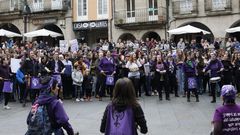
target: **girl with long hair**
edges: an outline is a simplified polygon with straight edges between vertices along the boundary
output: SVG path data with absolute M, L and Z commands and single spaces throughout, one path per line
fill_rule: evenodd
M 126 65 L 126 69 L 127 68 L 129 69 L 128 78 L 130 78 L 132 80 L 135 90 L 136 97 L 141 96 L 141 93 L 139 85 L 140 79 L 140 67 L 142 66 L 138 59 L 137 58 L 135 53 L 134 53 L 130 55 L 130 58 Z
M 144 114 L 142 109 L 140 105 L 137 101 L 135 92 L 134 87 L 131 80 L 127 78 L 121 78 L 116 82 L 113 94 L 113 98 L 111 103 L 106 107 L 101 123 L 100 130 L 101 133 L 105 133 L 105 135 L 117 134 L 136 135 L 137 135 L 137 130 L 140 126 L 140 132 L 144 134 L 145 134 L 149 131 L 148 130 Z

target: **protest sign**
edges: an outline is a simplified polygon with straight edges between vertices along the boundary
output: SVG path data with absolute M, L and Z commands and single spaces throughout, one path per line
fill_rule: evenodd
M 67 40 L 60 40 L 59 43 L 60 52 L 61 52 L 63 53 L 68 52 L 68 47 L 69 49 L 68 45 Z
M 74 39 L 69 41 L 71 48 L 71 52 L 77 52 L 79 49 L 78 43 L 77 39 Z
M 18 72 L 17 71 L 20 67 L 20 65 L 21 59 L 17 59 L 11 58 L 11 63 L 10 61 L 11 65 L 10 63 L 11 71 L 14 73 Z

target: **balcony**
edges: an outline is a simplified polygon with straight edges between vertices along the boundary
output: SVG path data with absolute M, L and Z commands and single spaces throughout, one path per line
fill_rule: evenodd
M 155 27 L 153 26 L 159 27 L 159 25 L 162 25 L 166 23 L 166 8 L 162 7 L 157 7 L 159 8 L 151 8 L 137 9 L 133 11 L 122 10 L 116 11 L 115 10 L 114 16 L 114 20 L 115 26 L 116 26 L 127 29 L 136 29 L 149 27 Z
M 198 15 L 198 0 L 177 0 L 176 2 L 176 0 L 172 2 L 173 8 L 173 16 L 176 18 L 185 18 L 194 17 Z
M 232 12 L 232 0 L 205 0 L 205 13 L 208 15 L 216 15 L 231 14 Z
M 59 11 L 66 11 L 67 9 L 67 0 L 28 0 L 28 3 L 32 13 L 40 12 L 44 12 Z
M 0 13 L 8 13 L 13 12 L 20 11 L 19 4 L 17 0 L 0 0 Z

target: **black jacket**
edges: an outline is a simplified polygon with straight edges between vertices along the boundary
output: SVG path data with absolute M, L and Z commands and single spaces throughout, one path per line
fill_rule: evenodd
M 54 71 L 55 69 L 55 60 L 51 60 L 53 61 L 49 61 L 47 65 L 47 67 L 51 72 L 52 73 L 56 72 Z M 58 62 L 58 72 L 60 73 L 65 67 L 63 63 L 59 60 L 58 60 L 57 64 Z

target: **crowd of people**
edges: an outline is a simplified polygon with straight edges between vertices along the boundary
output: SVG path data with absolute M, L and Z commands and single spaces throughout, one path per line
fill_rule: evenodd
M 217 38 L 213 43 L 203 39 L 198 43 L 194 38 L 190 43 L 181 39 L 176 43 L 164 40 L 160 41 L 153 39 L 146 38 L 146 40 L 138 41 L 139 40 L 131 41 L 132 40 L 122 41 L 120 38 L 117 43 L 110 42 L 101 39 L 97 46 L 91 48 L 85 43 L 80 45 L 79 51 L 72 51 L 62 52 L 59 47 L 52 47 L 43 42 L 27 42 L 23 44 L 3 42 L 0 46 L 0 89 L 2 90 L 0 94 L 0 101 L 4 100 L 4 109 L 10 109 L 7 103 L 11 100 L 18 100 L 24 107 L 29 100 L 33 105 L 28 117 L 28 130 L 26 134 L 44 133 L 49 132 L 57 134 L 63 134 L 63 127 L 69 135 L 75 134 L 72 127 L 68 121 L 69 119 L 63 108 L 61 101 L 67 99 L 73 99 L 77 102 L 92 102 L 93 97 L 100 101 L 109 97 L 111 102 L 106 109 L 101 124 L 100 132 L 107 134 L 111 134 L 115 132 L 121 133 L 123 131 L 116 131 L 114 125 L 119 129 L 125 129 L 124 132 L 128 134 L 136 134 L 139 125 L 141 133 L 147 133 L 148 131 L 143 111 L 137 100 L 144 94 L 146 96 L 158 96 L 160 101 L 164 99 L 169 100 L 172 98 L 181 96 L 186 97 L 188 103 L 191 97 L 196 97 L 196 102 L 200 102 L 199 95 L 207 93 L 212 97 L 212 103 L 216 103 L 216 97 L 222 95 L 225 105 L 235 105 L 237 112 L 238 107 L 235 103 L 235 95 L 240 92 L 240 44 L 236 38 L 229 38 L 225 44 Z M 34 121 L 35 117 L 40 114 L 39 108 L 44 110 L 46 108 L 40 106 L 47 104 L 47 108 L 48 116 L 44 115 L 41 117 L 48 117 L 52 127 L 48 129 L 48 125 L 44 125 L 46 131 L 33 127 L 38 121 Z M 214 127 L 213 134 L 218 134 L 225 125 L 221 125 L 222 115 L 226 111 L 228 114 L 228 106 L 224 106 L 216 110 L 213 121 Z M 11 71 L 13 64 L 10 62 L 12 58 L 20 59 L 20 67 L 15 73 Z M 123 124 L 114 118 L 120 116 L 123 110 L 129 117 L 121 119 Z
M 187 101 L 190 102 L 190 96 L 196 97 L 196 101 L 199 102 L 199 95 L 208 92 L 212 97 L 212 103 L 216 102 L 216 96 L 219 96 L 221 86 L 228 84 L 233 84 L 240 92 L 240 55 L 239 51 L 240 45 L 236 38 L 229 38 L 224 46 L 222 42 L 217 39 L 211 43 L 207 40 L 202 39 L 199 44 L 193 39 L 190 43 L 181 39 L 177 43 L 146 38 L 145 41 L 132 40 L 122 41 L 121 39 L 116 43 L 109 42 L 106 40 L 101 40 L 95 47 L 91 48 L 85 43 L 80 45 L 79 51 L 69 52 L 61 52 L 59 47 L 52 47 L 41 41 L 40 43 L 34 42 L 27 42 L 23 45 L 15 44 L 7 45 L 2 41 L 0 52 L 0 89 L 2 89 L 1 99 L 5 98 L 4 109 L 11 109 L 8 105 L 9 100 L 19 100 L 25 106 L 29 99 L 33 104 L 42 88 L 34 82 L 39 80 L 42 76 L 48 75 L 58 80 L 59 90 L 58 98 L 63 100 L 74 98 L 77 102 L 82 101 L 91 102 L 93 96 L 101 102 L 105 96 L 112 98 L 112 94 L 115 82 L 120 78 L 127 77 L 132 81 L 135 89 L 136 97 L 139 98 L 144 94 L 147 96 L 159 95 L 159 100 L 163 100 L 163 93 L 165 93 L 165 99 L 169 101 L 172 93 L 176 97 L 182 96 L 187 97 Z M 20 66 L 16 73 L 11 72 L 10 63 L 11 58 L 21 59 Z M 12 88 L 9 93 L 8 90 L 4 90 L 4 85 L 13 84 Z

